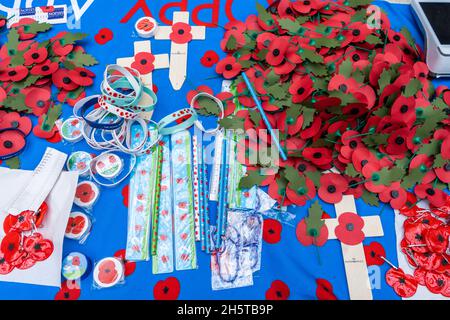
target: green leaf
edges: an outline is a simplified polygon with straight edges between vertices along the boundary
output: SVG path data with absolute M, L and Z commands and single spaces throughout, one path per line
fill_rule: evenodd
M 20 161 L 19 157 L 13 157 L 15 158 L 11 158 L 5 161 L 6 166 L 10 168 L 11 169 L 20 169 Z
M 226 129 L 240 129 L 244 130 L 244 119 L 242 118 L 236 117 L 235 115 L 231 115 L 227 117 L 220 120 L 219 121 L 220 126 Z
M 287 95 L 288 91 L 283 89 L 279 84 L 274 84 L 274 85 L 267 87 L 266 90 L 272 97 L 278 100 L 280 100 L 284 99 Z
M 378 181 L 373 181 L 375 182 L 373 183 L 378 185 L 382 184 L 386 186 L 390 186 L 393 182 L 400 181 L 401 179 L 404 175 L 404 171 L 400 168 L 394 167 L 390 169 L 389 170 L 386 166 L 379 171 L 380 180 Z
M 75 42 L 83 39 L 87 37 L 89 35 L 85 33 L 73 33 L 69 32 L 60 38 L 59 39 L 60 44 L 63 46 L 69 45 L 71 44 L 75 44 Z
M 347 5 L 353 8 L 355 8 L 359 7 L 364 6 L 364 7 L 370 5 L 372 2 L 372 0 L 347 0 L 348 4 Z
M 324 38 L 318 38 L 314 39 L 315 43 L 313 46 L 317 48 L 325 47 L 328 48 L 335 48 L 340 46 L 340 42 L 337 40 L 333 38 L 328 38 L 322 37 Z
M 349 94 L 343 93 L 343 92 L 338 90 L 334 90 L 329 92 L 329 97 L 333 97 L 338 98 L 341 100 L 341 105 L 348 105 L 348 104 L 357 102 L 357 99 L 352 95 L 354 94 Z
M 402 27 L 400 31 L 405 37 L 409 45 L 413 48 L 415 48 L 415 41 L 407 27 Z
M 405 88 L 404 90 L 404 94 L 402 94 L 406 97 L 411 97 L 415 95 L 422 87 L 423 86 L 419 79 L 412 79 Z
M 247 69 L 254 65 L 254 62 L 251 60 L 239 60 L 238 62 L 241 66 L 243 69 Z
M 92 66 L 98 64 L 98 62 L 92 55 L 79 51 L 74 51 L 68 55 L 68 61 L 69 61 L 77 67 L 81 67 Z
M 264 22 L 269 26 L 270 26 L 274 25 L 274 21 L 271 14 L 267 12 L 265 7 L 258 3 L 257 4 L 257 11 L 260 19 Z
M 306 63 L 307 61 L 304 64 L 304 68 L 305 66 L 306 70 L 318 77 L 322 77 L 328 75 L 328 69 L 326 66 L 326 65 L 318 63 Z
M 392 79 L 392 70 L 390 69 L 384 69 L 380 76 L 379 81 L 378 79 L 379 90 L 378 88 L 378 93 L 380 96 L 386 86 L 390 84 Z
M 304 173 L 309 179 L 313 181 L 313 182 L 316 187 L 320 187 L 320 181 L 321 175 L 320 171 L 305 171 Z
M 19 95 L 13 96 L 8 96 L 2 103 L 4 107 L 4 108 L 15 111 L 20 112 L 30 113 L 33 111 L 25 105 L 25 95 L 21 93 L 17 94 Z
M 357 10 L 353 16 L 352 14 L 351 21 L 352 22 L 364 22 L 368 19 L 366 19 L 367 15 L 367 10 L 366 8 L 362 8 L 362 9 Z
M 361 175 L 354 167 L 352 163 L 349 163 L 346 168 L 345 172 L 344 173 L 349 176 L 354 178 L 357 177 Z
M 234 35 L 230 35 L 228 40 L 226 44 L 226 49 L 230 51 L 233 51 L 237 49 L 237 40 Z
M 302 129 L 304 129 L 308 127 L 313 121 L 316 110 L 311 108 L 303 107 L 301 110 L 301 112 L 303 116 L 303 122 Z
M 379 200 L 377 195 L 371 192 L 368 192 L 365 188 L 361 197 L 361 198 L 367 205 L 379 207 Z
M 8 55 L 10 56 L 14 56 L 17 52 L 18 46 L 20 41 L 19 40 L 19 34 L 17 29 L 16 28 L 12 28 L 9 32 L 7 37 L 7 41 L 6 46 L 8 50 Z
M 444 167 L 448 162 L 449 164 L 448 160 L 444 159 L 440 153 L 436 155 L 435 158 L 433 166 L 433 168 L 440 168 Z
M 220 114 L 220 109 L 216 102 L 213 100 L 205 96 L 202 96 L 198 98 L 197 102 L 200 107 L 205 110 L 208 115 L 216 115 L 216 116 Z
M 316 202 L 313 202 L 308 210 L 308 215 L 305 219 L 306 226 L 307 230 L 307 235 L 315 237 L 317 237 L 320 235 L 320 231 L 322 227 L 325 223 L 322 219 L 323 209 L 321 205 L 320 205 L 318 201 L 314 201 Z
M 317 63 L 323 63 L 323 57 L 315 51 L 307 49 L 302 49 L 302 50 L 300 53 L 301 58 L 304 60 L 309 60 L 310 62 Z
M 24 32 L 27 33 L 32 34 L 36 34 L 41 32 L 45 32 L 51 29 L 52 27 L 52 25 L 48 23 L 44 23 L 34 22 L 30 24 L 25 26 L 24 27 Z
M 239 183 L 239 189 L 249 189 L 256 185 L 257 186 L 258 186 L 265 180 L 266 176 L 262 175 L 261 174 L 259 170 L 253 170 L 251 171 L 247 171 L 246 175 L 242 177 Z
M 365 144 L 369 147 L 375 147 L 381 145 L 386 145 L 387 143 L 387 141 L 390 135 L 388 134 L 373 134 L 362 139 Z
M 419 154 L 425 154 L 429 156 L 438 154 L 440 151 L 441 140 L 433 139 L 430 143 L 422 145 L 417 151 L 416 153 Z
M 339 67 L 339 74 L 343 75 L 346 78 L 350 78 L 352 74 L 353 68 L 352 60 L 348 59 L 344 61 L 343 61 Z
M 13 67 L 20 66 L 18 65 L 23 65 L 25 61 L 24 56 L 23 57 L 24 52 L 18 52 L 13 56 L 11 57 L 10 64 Z
M 288 31 L 289 34 L 294 35 L 298 35 L 300 30 L 301 26 L 297 21 L 286 18 L 284 19 L 279 19 L 278 22 L 281 28 L 287 31 Z
M 44 117 L 41 126 L 42 130 L 47 131 L 51 131 L 55 125 L 56 119 L 57 121 L 62 113 L 62 104 L 54 104 L 54 105 L 50 107 L 47 113 Z
M 420 167 L 416 167 L 418 168 L 411 169 L 408 174 L 403 179 L 401 186 L 406 189 L 409 189 L 413 187 L 422 180 L 426 173 L 421 170 Z
M 380 38 L 374 35 L 371 34 L 366 37 L 366 42 L 370 44 L 375 45 L 382 44 L 383 42 Z

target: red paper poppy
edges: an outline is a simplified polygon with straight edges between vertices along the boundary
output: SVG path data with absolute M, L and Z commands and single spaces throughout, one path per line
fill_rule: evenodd
M 450 183 L 450 162 L 447 162 L 443 167 L 434 169 L 436 175 L 439 179 L 441 181 L 445 183 Z
M 419 267 L 414 270 L 414 277 L 418 284 L 424 286 L 425 286 L 425 278 L 426 274 L 428 271 L 422 268 Z
M 22 40 L 28 40 L 32 39 L 36 37 L 36 33 L 29 33 L 29 25 L 35 23 L 36 21 L 35 19 L 31 18 L 22 18 L 17 22 L 12 24 L 10 28 L 16 28 L 19 34 L 19 39 Z
M 441 154 L 444 159 L 449 160 L 450 160 L 450 136 L 447 136 L 443 141 L 441 145 Z
M 24 59 L 24 64 L 25 66 L 29 66 L 35 64 L 39 64 L 43 62 L 47 59 L 48 53 L 46 48 L 44 47 L 38 47 L 38 43 L 34 43 L 23 55 Z
M 51 94 L 49 90 L 39 88 L 35 88 L 28 92 L 25 98 L 25 103 L 27 107 L 31 108 L 34 115 L 39 116 L 46 114 L 50 106 L 50 102 Z
M 43 261 L 50 257 L 53 252 L 54 248 L 53 244 L 50 240 L 44 239 L 40 233 L 35 233 L 30 236 L 25 236 L 23 243 L 24 250 L 29 254 L 30 258 L 36 261 Z
M 360 243 L 364 240 L 365 236 L 362 230 L 364 226 L 364 220 L 360 216 L 355 213 L 349 212 L 345 212 L 339 216 L 338 221 L 339 223 L 335 230 L 336 237 L 343 243 L 350 245 L 356 245 Z
M 181 22 L 179 22 L 172 25 L 172 31 L 170 34 L 170 40 L 178 44 L 184 44 L 190 42 L 192 39 L 191 26 L 188 24 Z
M 229 56 L 219 61 L 219 62 L 216 67 L 216 72 L 219 74 L 223 75 L 223 77 L 227 79 L 231 79 L 237 76 L 241 71 L 242 67 L 233 56 Z
M 423 235 L 428 248 L 433 252 L 438 253 L 445 253 L 447 250 L 449 245 L 450 229 L 449 225 L 445 225 L 435 228 L 431 228 L 425 231 Z
M 411 223 L 407 220 L 404 224 L 404 232 L 407 246 L 411 245 L 411 250 L 418 252 L 426 252 L 428 251 L 425 240 L 423 235 L 425 230 L 428 229 L 426 225 L 422 223 Z
M 389 203 L 393 209 L 397 209 L 398 210 L 404 207 L 405 204 L 407 200 L 407 192 L 401 187 L 400 182 L 394 182 L 388 187 L 382 191 L 379 195 L 380 200 L 384 202 L 385 203 Z
M 58 135 L 58 129 L 56 125 L 53 126 L 53 128 L 48 128 L 48 131 L 44 130 L 43 126 L 44 116 L 45 115 L 41 115 L 38 120 L 38 124 L 33 127 L 33 134 L 37 137 L 44 139 L 49 139 L 53 138 L 57 133 Z
M 391 114 L 393 118 L 399 119 L 405 123 L 409 128 L 413 125 L 416 119 L 415 101 L 414 97 L 405 97 L 401 95 L 397 98 L 392 106 L 391 110 Z
M 436 188 L 431 184 L 426 184 L 422 183 L 422 184 L 417 185 L 414 190 L 415 194 L 420 198 L 429 200 L 430 204 L 437 207 L 445 205 L 447 195 L 441 190 L 437 188 Z
M 124 249 L 120 249 L 122 250 L 118 250 L 114 255 L 114 257 L 121 259 L 124 265 L 125 269 L 124 275 L 127 276 L 133 274 L 136 268 L 136 262 L 126 260 L 126 250 Z
M 340 202 L 342 199 L 343 193 L 347 190 L 348 186 L 347 181 L 344 177 L 338 174 L 334 173 L 327 173 L 322 175 L 320 179 L 320 187 L 318 190 L 318 194 L 321 199 L 326 202 L 334 204 Z
M 364 176 L 367 180 L 364 184 L 367 190 L 374 193 L 380 193 L 384 191 L 387 187 L 386 186 L 382 184 L 378 184 L 380 179 L 380 175 L 379 173 L 381 169 L 380 165 L 376 163 L 368 163 L 362 168 L 362 172 Z
M 426 273 L 425 278 L 425 284 L 429 291 L 436 294 L 443 294 L 443 295 L 448 297 L 450 292 L 449 285 L 450 278 L 448 275 L 444 274 L 440 274 L 434 271 L 430 271 Z
M 66 56 L 74 50 L 74 45 L 72 44 L 67 44 L 64 42 L 64 38 L 63 38 L 67 33 L 66 31 L 62 31 L 52 38 L 52 49 L 53 53 L 57 55 L 57 56 L 64 57 Z
M 132 63 L 131 67 L 139 71 L 141 75 L 145 75 L 151 73 L 154 69 L 154 63 L 155 59 L 154 55 L 148 52 L 141 52 L 137 54 L 136 54 L 134 58 L 134 62 Z
M 289 47 L 289 40 L 283 37 L 278 37 L 272 41 L 268 49 L 268 52 L 265 58 L 267 63 L 272 66 L 278 66 L 284 61 L 286 53 Z
M 89 70 L 84 68 L 78 67 L 71 70 L 68 73 L 69 78 L 76 84 L 84 87 L 89 86 L 93 84 L 93 79 L 91 78 L 95 77 L 95 74 Z
M 236 51 L 241 48 L 246 44 L 246 39 L 244 33 L 234 30 L 229 30 L 225 32 L 224 37 L 221 41 L 220 44 L 222 51 L 231 53 Z M 235 46 L 231 49 L 230 50 L 227 46 L 229 42 L 231 37 L 233 37 L 235 41 Z
M 343 193 L 346 195 L 353 195 L 355 198 L 356 199 L 360 198 L 363 195 L 364 191 L 364 187 L 362 183 L 361 184 L 361 179 L 346 177 L 346 178 L 348 181 L 348 189 Z
M 104 45 L 113 39 L 113 32 L 108 28 L 103 28 L 98 31 L 98 32 L 94 37 L 95 41 L 100 45 Z
M 1 18 L 0 19 L 0 31 L 5 27 L 7 23 L 7 19 L 3 17 Z
M 320 1 L 316 0 L 300 0 L 295 2 L 294 3 L 293 1 L 292 6 L 296 12 L 303 14 L 311 14 L 311 15 L 315 14 L 316 9 L 318 9 L 324 6 L 324 5 L 325 4 Z
M 9 263 L 13 262 L 19 258 L 21 254 L 21 245 L 20 247 L 21 239 L 21 234 L 17 231 L 12 230 L 5 235 L 1 242 L 0 249 L 0 250 L 4 255 L 4 259 Z
M 13 112 L 7 113 L 1 110 L 0 111 L 0 129 L 4 129 L 11 128 L 19 129 L 24 135 L 28 135 L 31 131 L 32 127 L 32 123 L 29 117 L 21 117 L 19 113 L 15 112 Z
M 219 55 L 213 50 L 207 50 L 200 60 L 201 64 L 205 67 L 211 68 L 209 67 L 211 67 L 219 61 Z
M 52 80 L 56 87 L 63 89 L 67 91 L 72 91 L 78 88 L 79 86 L 71 79 L 70 75 L 69 70 L 65 69 L 60 69 L 53 73 L 52 76 Z
M 49 13 L 54 12 L 54 8 L 55 10 L 54 6 L 40 6 L 40 9 L 44 12 Z
M 297 239 L 302 245 L 307 246 L 314 245 L 319 246 L 323 246 L 327 242 L 329 233 L 326 225 L 324 224 L 321 228 L 318 234 L 316 234 L 316 230 L 311 229 L 309 233 L 305 218 L 304 220 L 303 218 L 297 225 L 296 229 L 296 233 Z
M 401 268 L 396 269 L 392 268 L 387 271 L 386 276 L 386 281 L 388 285 L 392 287 L 397 295 L 404 298 L 412 297 L 416 293 L 418 284 L 414 277 L 410 275 L 406 275 Z
M 428 271 L 435 270 L 436 270 L 440 267 L 441 263 L 441 259 L 440 255 L 437 254 L 432 252 L 427 252 L 421 253 L 417 252 L 413 252 L 413 255 L 414 261 L 417 265 L 419 267 L 423 268 Z
M 1 133 L 0 134 L 0 156 L 5 157 L 19 152 L 24 149 L 26 142 L 23 134 L 19 131 L 6 131 Z
M 386 257 L 386 253 L 384 247 L 379 243 L 374 241 L 369 244 L 364 246 L 364 251 L 367 265 L 369 266 L 376 265 L 380 266 L 384 264 L 385 261 L 380 257 Z
M 316 286 L 317 284 L 316 292 L 316 296 L 318 300 L 337 300 L 337 298 L 334 293 L 332 284 L 327 280 L 325 279 L 316 279 Z
M 28 69 L 24 66 L 18 66 L 14 67 L 10 67 L 3 69 L 5 70 L 0 71 L 0 81 L 7 81 L 18 82 L 26 78 L 28 74 Z
M 270 288 L 267 290 L 265 296 L 267 301 L 268 300 L 286 300 L 289 298 L 290 294 L 290 290 L 289 288 L 283 281 L 279 280 L 274 280 L 271 284 Z
M 296 103 L 300 103 L 307 99 L 311 94 L 313 91 L 313 82 L 309 76 L 294 76 L 291 84 L 289 88 L 289 92 L 292 96 L 292 102 Z
M 305 178 L 306 186 L 307 187 L 296 187 L 293 183 L 289 183 L 286 188 L 286 195 L 289 200 L 293 203 L 297 205 L 302 206 L 306 204 L 306 201 L 313 199 L 316 195 L 316 190 L 313 181 L 308 178 Z
M 60 65 L 56 62 L 52 62 L 51 60 L 45 60 L 43 63 L 33 66 L 30 72 L 32 75 L 45 76 L 51 75 L 57 71 Z
M 319 148 L 307 147 L 302 151 L 302 155 L 305 159 L 318 166 L 318 167 L 325 168 L 330 165 L 330 164 L 332 160 L 332 152 L 330 149 L 324 148 Z
M 274 219 L 266 219 L 265 221 L 264 219 L 263 230 L 263 238 L 267 243 L 272 244 L 278 243 L 281 239 L 282 225 L 278 220 Z
M 177 300 L 180 293 L 180 284 L 177 278 L 173 277 L 168 277 L 167 279 L 158 281 L 155 285 L 153 291 L 154 299 L 157 300 Z
M 81 294 L 81 291 L 78 285 L 74 285 L 74 282 L 65 281 L 61 284 L 61 288 L 57 293 L 54 299 L 57 300 L 78 300 Z

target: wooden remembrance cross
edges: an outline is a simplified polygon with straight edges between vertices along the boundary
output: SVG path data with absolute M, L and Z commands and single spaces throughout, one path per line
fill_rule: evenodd
M 179 44 L 172 41 L 171 46 L 170 63 L 169 78 L 174 90 L 180 90 L 186 80 L 188 49 L 188 43 Z M 172 26 L 159 26 L 156 32 L 155 37 L 156 40 L 169 40 L 172 32 Z M 185 11 L 179 11 L 173 13 L 173 24 L 182 23 L 189 24 L 189 12 Z M 192 26 L 191 28 L 192 40 L 204 40 L 206 28 L 203 26 Z
M 168 54 L 157 54 L 159 55 L 154 55 L 155 59 L 154 64 L 154 70 L 158 69 L 169 68 L 169 59 Z M 151 42 L 148 40 L 144 41 L 140 41 L 134 42 L 134 54 L 136 55 L 139 53 L 144 52 L 151 53 Z M 134 61 L 134 57 L 130 57 L 128 58 L 118 58 L 116 62 L 119 66 L 131 68 L 131 66 Z M 152 72 L 144 75 L 141 75 L 141 79 L 144 85 L 152 90 L 153 88 Z M 149 112 L 145 112 L 141 114 L 141 117 L 147 120 L 151 119 L 153 111 Z
M 344 263 L 350 298 L 352 300 L 371 300 L 373 299 L 363 245 L 362 243 L 355 245 L 348 245 L 341 242 Z M 353 195 L 344 195 L 342 201 L 336 204 L 335 205 L 337 219 L 323 219 L 328 229 L 329 235 L 328 239 L 337 239 L 335 233 L 335 229 L 339 224 L 338 220 L 339 216 L 346 212 L 358 213 L 357 212 Z M 362 230 L 366 238 L 367 237 L 380 237 L 384 235 L 381 221 L 379 216 L 369 216 L 361 218 L 364 220 L 364 226 Z

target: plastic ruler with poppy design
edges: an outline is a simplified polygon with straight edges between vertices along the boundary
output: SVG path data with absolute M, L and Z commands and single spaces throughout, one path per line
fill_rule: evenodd
M 128 229 L 127 233 L 126 260 L 139 261 L 149 260 L 149 248 L 151 216 L 151 209 L 154 201 L 153 196 L 156 185 L 156 170 L 151 169 L 157 167 L 157 153 L 153 153 L 141 155 L 137 157 L 136 164 L 130 178 L 129 197 L 130 200 L 128 212 Z M 133 126 L 131 132 L 132 135 L 131 142 L 133 148 L 140 143 L 143 130 L 140 126 Z M 157 138 L 157 133 L 155 129 L 150 129 L 149 134 L 153 141 Z
M 158 233 L 157 254 L 152 257 L 153 274 L 169 273 L 173 272 L 174 261 L 173 256 L 173 215 L 172 198 L 171 167 L 170 140 L 167 136 L 162 139 L 163 144 L 161 145 L 163 157 L 162 163 L 161 178 L 160 182 L 161 186 L 159 203 L 158 222 Z
M 116 63 L 123 67 L 127 67 L 136 69 L 140 72 L 142 81 L 145 86 L 151 89 L 153 88 L 153 77 L 152 79 L 153 70 L 160 69 L 169 68 L 169 58 L 168 54 L 162 54 L 152 55 L 151 42 L 147 40 L 148 41 L 138 41 L 134 42 L 134 57 L 122 58 L 117 58 Z M 153 111 L 141 113 L 140 117 L 148 120 L 152 119 Z M 141 101 L 142 104 L 150 105 L 152 101 Z M 143 99 L 149 99 L 149 95 L 143 95 Z
M 371 300 L 373 299 L 364 250 L 362 242 L 364 238 L 357 244 L 353 245 L 345 244 L 343 239 L 339 239 L 341 243 L 349 294 L 351 300 Z M 343 221 L 341 217 L 346 213 L 350 213 L 357 214 L 355 201 L 353 195 L 344 195 L 342 201 L 335 205 L 337 219 L 324 219 L 326 225 L 329 233 L 327 239 L 338 239 L 335 230 L 343 223 L 345 229 L 349 231 L 350 238 L 354 226 L 351 222 Z M 379 216 L 361 217 L 363 224 L 362 231 L 365 237 L 381 237 L 384 235 L 381 221 Z
M 67 155 L 53 148 L 47 148 L 40 162 L 33 172 L 33 173 L 29 181 L 19 193 L 11 201 L 6 208 L 1 210 L 13 215 L 17 215 L 26 210 L 37 211 L 47 197 L 50 193 L 58 179 L 64 167 L 67 157 Z
M 180 90 L 186 79 L 188 55 L 188 43 L 192 40 L 205 40 L 205 34 L 206 28 L 203 26 L 189 26 L 189 21 L 190 13 L 186 11 L 173 12 L 173 26 L 162 26 L 158 27 L 155 37 L 156 40 L 172 40 L 171 45 L 170 63 L 169 78 L 174 90 Z M 177 32 L 178 36 L 184 35 L 177 40 L 170 35 L 174 32 Z M 187 29 L 181 28 L 177 28 L 178 24 L 183 27 L 187 27 Z M 187 32 L 190 32 L 191 36 L 188 38 Z M 186 40 L 181 38 L 186 37 Z
M 197 268 L 196 250 L 195 245 L 194 208 L 193 197 L 191 137 L 189 131 L 181 131 L 171 136 L 171 162 L 172 176 L 173 198 L 174 222 L 175 252 L 176 270 L 188 270 Z

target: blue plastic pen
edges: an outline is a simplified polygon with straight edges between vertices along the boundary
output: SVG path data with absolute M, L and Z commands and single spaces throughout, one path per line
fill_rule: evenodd
M 279 142 L 278 137 L 275 133 L 263 109 L 260 101 L 256 94 L 252 85 L 249 79 L 245 73 L 243 71 L 242 76 L 251 94 L 253 99 L 255 102 L 264 122 L 268 129 L 272 138 L 272 140 L 278 148 L 281 157 L 285 162 L 287 159 L 287 157 Z

